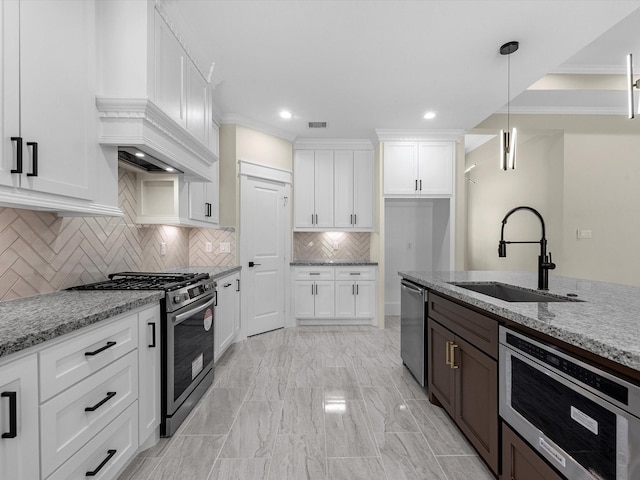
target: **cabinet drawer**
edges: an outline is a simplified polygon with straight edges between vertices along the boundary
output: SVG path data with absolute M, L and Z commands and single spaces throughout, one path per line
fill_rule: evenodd
M 485 353 L 496 359 L 498 355 L 498 322 L 495 320 L 448 300 L 433 294 L 429 295 L 428 315 Z
M 336 267 L 335 270 L 336 280 L 351 280 L 355 281 L 364 280 L 375 280 L 376 276 L 375 268 L 371 267 Z
M 335 268 L 333 267 L 310 267 L 298 268 L 300 267 L 294 269 L 294 279 L 299 280 L 334 280 Z
M 102 468 L 92 477 L 98 480 L 110 480 L 116 478 L 116 474 L 124 467 L 137 450 L 138 443 L 137 422 L 137 402 L 134 402 L 117 418 L 83 447 L 46 480 L 86 480 L 88 472 L 93 472 L 103 464 Z
M 97 371 L 136 348 L 138 343 L 137 330 L 137 314 L 128 314 L 121 319 L 99 327 L 43 350 L 39 353 L 40 369 L 40 402 L 45 401 L 67 388 Z
M 137 359 L 137 350 L 125 356 L 40 406 L 41 436 L 41 452 L 43 476 L 47 476 L 92 438 L 137 399 L 138 392 Z M 86 408 L 94 408 L 94 411 L 86 411 Z

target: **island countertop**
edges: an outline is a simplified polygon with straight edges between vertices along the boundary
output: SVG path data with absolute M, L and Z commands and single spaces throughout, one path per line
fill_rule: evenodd
M 479 282 L 488 281 L 509 284 L 533 290 L 537 290 L 537 273 L 489 271 L 450 271 L 445 272 L 401 271 L 398 275 L 429 289 L 539 332 L 640 372 L 640 288 L 631 286 L 551 275 L 549 281 L 549 293 L 561 296 L 574 295 L 583 302 L 508 302 L 453 285 L 452 282 Z

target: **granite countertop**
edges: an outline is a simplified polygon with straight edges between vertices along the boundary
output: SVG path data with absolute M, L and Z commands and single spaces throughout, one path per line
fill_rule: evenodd
M 158 301 L 164 297 L 164 293 L 159 291 L 61 291 L 9 301 L 0 302 L 0 358 L 65 334 L 128 311 Z
M 571 293 L 584 302 L 553 302 L 541 303 L 507 302 L 449 284 L 449 282 L 471 282 L 494 281 L 537 290 L 537 273 L 476 271 L 437 272 L 402 271 L 398 275 L 430 289 L 497 315 L 633 369 L 640 371 L 640 288 L 616 284 L 551 275 L 549 281 L 549 293 L 564 296 Z
M 290 262 L 290 266 L 377 266 L 379 262 L 375 262 L 368 260 L 350 260 L 330 259 L 332 260 L 324 259 L 312 259 L 308 260 L 295 260 Z
M 172 272 L 179 273 L 208 273 L 212 279 L 222 278 L 223 277 L 241 270 L 243 268 L 240 266 L 184 266 L 165 270 L 166 273 Z

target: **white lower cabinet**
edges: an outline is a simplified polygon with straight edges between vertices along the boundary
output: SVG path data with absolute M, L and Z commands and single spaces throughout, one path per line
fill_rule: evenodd
M 46 480 L 83 480 L 89 477 L 99 480 L 115 479 L 120 470 L 126 465 L 131 457 L 136 453 L 138 446 L 138 403 L 134 402 L 112 422 L 86 444 L 51 476 Z
M 376 316 L 376 270 L 374 266 L 354 267 L 326 267 L 294 267 L 293 278 L 293 311 L 296 319 L 303 320 L 308 324 L 310 320 L 366 320 L 369 324 Z
M 214 361 L 216 361 L 233 342 L 239 329 L 240 307 L 240 281 L 239 272 L 221 278 L 216 281 L 216 301 L 214 309 Z
M 39 442 L 38 419 L 38 381 L 37 358 L 36 353 L 29 356 L 0 366 L 0 479 L 23 480 L 31 480 L 39 478 Z
M 153 434 L 160 424 L 161 418 L 161 373 L 160 338 L 161 330 L 159 305 L 157 307 L 145 310 L 138 315 L 138 335 L 139 339 L 138 356 L 138 394 L 139 416 L 138 437 L 141 446 Z

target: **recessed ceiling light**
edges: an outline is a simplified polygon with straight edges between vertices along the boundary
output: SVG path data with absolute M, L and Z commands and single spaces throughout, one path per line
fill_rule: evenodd
M 432 119 L 436 117 L 436 113 L 431 111 L 425 113 L 424 118 L 427 119 Z
M 168 172 L 173 172 L 174 170 L 175 169 L 171 167 L 167 167 L 164 169 Z
M 142 152 L 137 152 L 136 151 L 135 156 L 141 158 L 145 157 L 145 154 Z
M 284 119 L 291 119 L 292 117 L 292 116 L 291 112 L 283 110 L 283 111 L 280 112 L 280 117 Z

